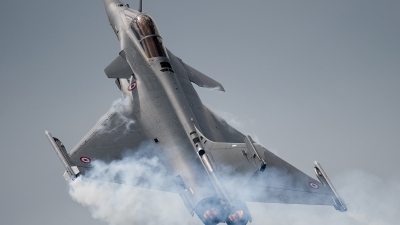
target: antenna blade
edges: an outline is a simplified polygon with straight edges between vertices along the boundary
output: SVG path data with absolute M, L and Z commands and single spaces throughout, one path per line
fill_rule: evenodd
M 142 0 L 139 1 L 139 6 L 138 11 L 141 12 L 142 12 Z

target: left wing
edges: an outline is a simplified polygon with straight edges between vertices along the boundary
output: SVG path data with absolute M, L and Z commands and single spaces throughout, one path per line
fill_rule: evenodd
M 69 153 L 68 156 L 64 156 L 70 167 L 74 168 L 76 166 L 81 174 L 85 175 L 92 167 L 92 162 L 98 160 L 108 164 L 113 161 L 120 160 L 125 156 L 137 154 L 137 158 L 146 158 L 150 159 L 156 157 L 165 172 L 162 179 L 167 183 L 154 182 L 155 184 L 150 184 L 145 179 L 136 183 L 130 185 L 165 191 L 176 192 L 175 188 L 176 186 L 174 179 L 171 174 L 172 169 L 169 158 L 161 148 L 148 141 L 146 134 L 146 129 L 142 128 L 137 121 L 135 114 L 131 109 L 130 103 L 130 99 L 123 98 L 112 107 Z M 93 179 L 97 179 L 111 182 L 122 183 L 118 177 L 107 177 L 97 176 Z M 59 151 L 62 153 L 67 151 Z

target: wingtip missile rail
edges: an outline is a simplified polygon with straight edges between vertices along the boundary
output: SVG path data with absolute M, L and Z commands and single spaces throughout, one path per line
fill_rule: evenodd
M 81 174 L 77 166 L 73 165 L 65 148 L 61 141 L 55 137 L 52 136 L 50 132 L 46 130 L 45 133 L 52 146 L 53 147 L 64 166 L 66 170 L 63 175 L 66 181 L 70 179 L 74 180 Z
M 314 169 L 317 177 L 323 185 L 329 187 L 335 196 L 332 196 L 332 199 L 335 205 L 334 204 L 335 209 L 342 212 L 346 212 L 347 210 L 346 204 L 345 204 L 344 200 L 340 197 L 330 180 L 320 164 L 316 161 L 315 160 L 315 165 Z

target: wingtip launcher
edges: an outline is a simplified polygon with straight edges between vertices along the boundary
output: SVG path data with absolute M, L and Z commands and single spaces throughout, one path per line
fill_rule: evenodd
M 45 133 L 52 146 L 56 152 L 64 166 L 66 170 L 63 175 L 66 181 L 67 180 L 68 181 L 70 179 L 74 180 L 81 174 L 77 166 L 73 165 L 66 150 L 64 146 L 60 140 L 52 136 L 50 132 L 46 131 L 45 132 Z
M 315 160 L 315 165 L 314 169 L 317 177 L 322 184 L 330 188 L 334 195 L 333 197 L 332 195 L 332 201 L 333 199 L 335 209 L 342 212 L 346 212 L 347 210 L 346 204 L 345 203 L 341 197 L 340 197 L 330 180 L 320 164 L 316 161 Z

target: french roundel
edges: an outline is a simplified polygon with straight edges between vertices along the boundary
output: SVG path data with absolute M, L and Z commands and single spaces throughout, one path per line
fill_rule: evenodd
M 91 159 L 88 157 L 80 157 L 80 161 L 86 164 L 87 164 L 91 163 Z
M 128 87 L 128 91 L 130 91 L 134 90 L 137 86 L 137 82 L 135 81 L 133 81 Z
M 319 187 L 316 183 L 312 182 L 309 182 L 309 186 L 314 189 L 319 189 Z

